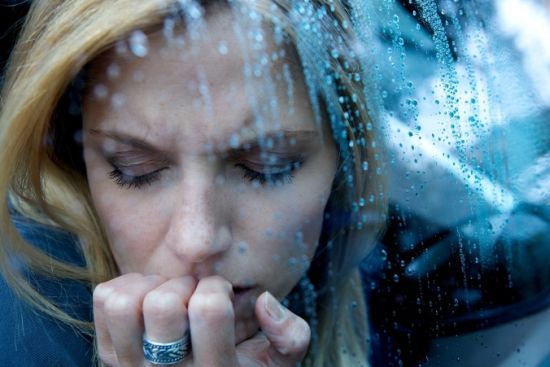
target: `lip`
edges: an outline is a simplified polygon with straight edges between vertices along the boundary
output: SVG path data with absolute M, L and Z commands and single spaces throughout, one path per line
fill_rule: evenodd
M 256 286 L 233 286 L 234 300 L 234 304 L 236 309 L 241 309 L 249 305 L 253 305 L 252 298 L 252 294 L 253 296 Z
M 255 287 L 254 285 L 234 285 L 233 288 L 234 293 L 246 291 Z

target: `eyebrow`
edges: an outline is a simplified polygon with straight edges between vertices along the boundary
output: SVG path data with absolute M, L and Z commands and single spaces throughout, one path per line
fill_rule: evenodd
M 264 140 L 273 139 L 277 140 L 281 138 L 290 140 L 295 139 L 297 143 L 309 142 L 320 136 L 319 132 L 315 130 L 277 130 L 273 131 L 269 131 L 261 134 L 254 132 L 254 136 L 249 136 L 241 142 L 240 140 L 238 147 L 228 149 L 234 151 L 242 150 L 248 146 L 257 146 L 259 141 Z M 137 149 L 152 152 L 165 152 L 165 150 L 159 148 L 154 144 L 144 139 L 120 132 L 105 131 L 97 129 L 88 129 L 89 134 L 95 136 L 100 135 L 114 140 L 122 144 L 130 146 Z M 222 146 L 227 147 L 227 143 Z
M 248 145 L 258 145 L 258 141 L 259 142 L 271 139 L 277 140 L 281 139 L 294 139 L 298 141 L 309 141 L 315 138 L 319 137 L 319 133 L 314 130 L 278 130 L 274 131 L 269 131 L 264 133 L 258 134 L 257 132 L 253 132 L 253 136 L 248 136 L 243 139 L 239 144 L 239 148 L 242 148 Z
M 163 151 L 153 144 L 144 139 L 129 135 L 125 133 L 105 131 L 96 129 L 89 129 L 88 131 L 90 134 L 95 136 L 100 135 L 109 138 L 118 142 L 122 144 L 131 146 L 137 149 L 147 151 L 154 152 Z

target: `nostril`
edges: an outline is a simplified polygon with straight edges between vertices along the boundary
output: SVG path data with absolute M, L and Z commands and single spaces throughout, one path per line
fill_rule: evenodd
M 224 225 L 219 227 L 217 239 L 218 245 L 221 250 L 225 250 L 231 245 L 232 241 L 233 240 L 231 231 L 229 227 Z
M 195 263 L 196 264 L 208 261 L 210 258 L 214 259 L 218 258 L 231 247 L 232 241 L 231 233 L 228 227 L 224 226 L 215 231 L 211 231 L 209 234 L 196 232 L 192 227 L 187 229 L 191 231 L 195 231 L 195 233 L 191 235 L 185 235 L 178 238 L 172 238 L 170 241 L 170 246 L 176 255 L 177 256 L 191 263 Z
M 228 224 L 230 219 L 219 203 L 213 202 L 213 197 L 205 198 L 204 187 L 192 183 L 188 183 L 187 189 L 182 198 L 183 202 L 175 203 L 166 236 L 166 242 L 175 256 L 189 263 L 199 263 L 205 261 L 210 257 L 218 257 L 220 253 L 225 251 L 231 247 L 232 239 L 231 228 Z

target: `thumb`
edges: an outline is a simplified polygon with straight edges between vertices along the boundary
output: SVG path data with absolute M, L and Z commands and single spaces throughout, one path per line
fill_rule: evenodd
M 275 366 L 284 366 L 293 365 L 297 362 L 301 362 L 307 351 L 310 341 L 311 333 L 309 325 L 302 319 L 282 305 L 279 301 L 268 292 L 264 292 L 257 300 L 255 310 L 262 330 L 269 341 L 271 346 L 268 352 Z

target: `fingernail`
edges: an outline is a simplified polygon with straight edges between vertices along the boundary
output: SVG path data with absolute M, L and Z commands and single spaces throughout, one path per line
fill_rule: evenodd
M 275 321 L 281 321 L 284 317 L 286 312 L 285 307 L 281 305 L 279 301 L 272 296 L 269 292 L 266 292 L 267 294 L 265 298 L 265 309 L 270 317 Z

